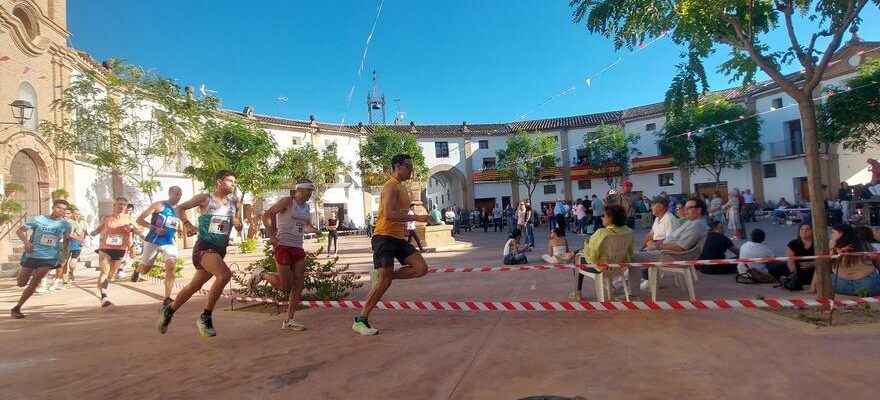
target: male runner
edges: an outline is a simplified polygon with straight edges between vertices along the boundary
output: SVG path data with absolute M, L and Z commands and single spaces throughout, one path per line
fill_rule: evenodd
M 263 222 L 268 231 L 270 244 L 274 245 L 274 255 L 278 273 L 264 272 L 263 267 L 258 267 L 252 274 L 249 284 L 251 292 L 255 292 L 256 285 L 264 279 L 277 289 L 289 293 L 289 302 L 286 319 L 282 322 L 282 328 L 297 331 L 305 330 L 306 326 L 293 320 L 294 313 L 301 299 L 304 286 L 305 260 L 305 252 L 303 248 L 303 233 L 316 233 L 320 231 L 309 222 L 310 209 L 307 203 L 315 189 L 312 182 L 308 180 L 301 180 L 296 183 L 294 195 L 283 198 L 269 208 L 263 215 Z
M 412 177 L 414 167 L 411 156 L 404 154 L 397 154 L 391 160 L 392 174 L 383 187 L 381 194 L 378 214 L 371 241 L 375 268 L 379 272 L 360 314 L 355 317 L 352 329 L 363 335 L 375 335 L 379 331 L 368 323 L 368 315 L 389 287 L 394 279 L 409 279 L 423 277 L 428 271 L 427 265 L 421 254 L 410 244 L 406 241 L 406 230 L 405 223 L 409 221 L 428 223 L 432 218 L 427 215 L 409 215 L 410 198 L 407 189 L 402 183 Z M 394 271 L 394 259 L 398 260 L 404 267 Z
M 163 304 L 170 304 L 172 300 L 170 296 L 175 278 L 176 260 L 178 256 L 178 249 L 175 243 L 175 235 L 178 228 L 179 219 L 174 208 L 182 198 L 182 189 L 177 186 L 171 186 L 168 191 L 168 200 L 153 203 L 143 212 L 139 216 L 136 222 L 140 225 L 150 229 L 143 243 L 141 263 L 132 273 L 131 282 L 137 282 L 141 274 L 147 273 L 153 266 L 158 255 L 162 255 L 164 259 L 165 275 L 164 285 L 165 289 L 165 297 Z M 147 216 L 151 216 L 151 222 L 147 221 Z
M 123 197 L 116 197 L 114 205 L 113 213 L 103 218 L 100 224 L 94 231 L 90 232 L 90 236 L 100 235 L 98 251 L 100 272 L 97 285 L 101 296 L 101 304 L 103 308 L 113 305 L 107 293 L 110 277 L 116 276 L 116 273 L 132 242 L 132 234 L 137 230 L 131 217 L 126 211 L 128 200 Z
M 54 200 L 51 215 L 38 215 L 30 219 L 15 233 L 24 244 L 24 253 L 21 259 L 21 267 L 17 276 L 17 286 L 25 287 L 18 302 L 10 311 L 11 317 L 18 319 L 26 317 L 20 310 L 23 305 L 35 291 L 38 285 L 51 269 L 57 269 L 60 265 L 59 260 L 63 241 L 68 240 L 71 229 L 70 223 L 62 217 L 69 204 L 66 200 Z M 26 234 L 28 230 L 33 230 L 29 239 Z
M 68 257 L 65 261 L 68 281 L 71 282 L 75 280 L 75 273 L 79 259 L 81 254 L 82 246 L 88 232 L 88 228 L 85 222 L 81 217 L 80 212 L 75 206 L 71 206 L 72 209 L 69 221 L 72 225 L 70 237 L 68 244 L 68 248 L 69 252 Z
M 193 249 L 193 262 L 196 272 L 189 284 L 180 291 L 172 303 L 168 305 L 163 304 L 158 323 L 159 333 L 165 334 L 173 316 L 209 279 L 215 278 L 208 295 L 204 312 L 198 317 L 196 324 L 201 335 L 209 337 L 216 335 L 212 322 L 212 311 L 224 288 L 231 278 L 232 273 L 223 259 L 226 255 L 231 228 L 241 229 L 242 225 L 237 212 L 237 202 L 234 195 L 236 182 L 235 174 L 231 171 L 223 170 L 216 173 L 215 188 L 214 193 L 202 193 L 179 205 L 175 210 L 182 226 L 190 236 L 197 233 L 198 237 Z M 200 210 L 198 229 L 187 218 L 186 211 L 197 206 Z

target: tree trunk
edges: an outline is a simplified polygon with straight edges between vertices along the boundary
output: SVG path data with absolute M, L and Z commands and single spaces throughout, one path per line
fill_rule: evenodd
M 819 159 L 818 129 L 816 117 L 816 110 L 814 101 L 809 94 L 805 94 L 798 102 L 804 139 L 808 185 L 812 217 L 812 226 L 814 234 L 814 247 L 816 255 L 828 254 L 828 244 L 827 225 L 824 193 L 821 187 L 822 183 Z M 816 281 L 817 295 L 819 299 L 826 299 L 832 296 L 830 261 L 826 259 L 819 259 L 816 263 L 814 278 Z

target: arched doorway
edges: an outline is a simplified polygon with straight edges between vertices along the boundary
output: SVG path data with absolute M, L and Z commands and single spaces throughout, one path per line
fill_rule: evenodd
M 469 199 L 467 186 L 464 174 L 456 168 L 448 165 L 439 165 L 430 169 L 428 176 L 428 180 L 422 193 L 422 200 L 426 208 L 429 209 L 435 205 L 439 208 L 449 207 L 455 205 L 461 208 L 470 208 Z
M 40 174 L 37 164 L 33 158 L 24 151 L 18 151 L 13 158 L 10 166 L 11 182 L 15 182 L 23 185 L 25 190 L 16 193 L 13 199 L 21 204 L 24 211 L 30 216 L 34 216 L 40 214 L 42 209 L 41 204 L 41 191 L 39 186 Z

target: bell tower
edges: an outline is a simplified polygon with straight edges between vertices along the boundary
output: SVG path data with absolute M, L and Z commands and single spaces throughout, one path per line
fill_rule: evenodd
M 373 70 L 372 75 L 373 86 L 367 98 L 367 102 L 369 119 L 368 121 L 370 125 L 379 124 L 384 125 L 386 122 L 385 116 L 386 102 L 384 94 L 380 91 L 377 80 L 377 74 L 375 70 Z

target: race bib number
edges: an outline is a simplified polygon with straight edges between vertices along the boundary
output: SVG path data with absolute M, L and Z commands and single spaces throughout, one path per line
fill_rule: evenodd
M 295 220 L 294 223 L 295 224 L 294 231 L 294 235 L 300 238 L 304 236 L 304 232 L 305 224 L 303 221 L 299 220 Z
M 123 245 L 123 239 L 122 235 L 118 234 L 109 234 L 106 239 L 106 244 L 110 245 L 114 245 L 118 246 Z
M 230 217 L 221 217 L 215 216 L 211 218 L 210 223 L 208 228 L 208 232 L 214 234 L 228 235 L 230 228 L 231 224 Z
M 164 223 L 164 227 L 167 229 L 177 229 L 179 222 L 179 218 L 172 216 L 167 216 Z
M 40 239 L 39 244 L 45 246 L 56 246 L 58 242 L 59 238 L 58 236 L 49 234 L 43 234 Z

